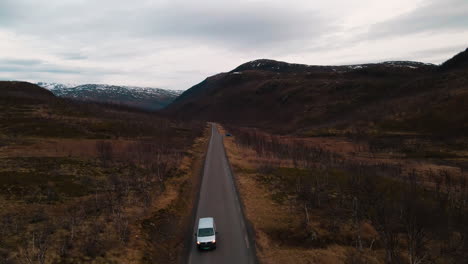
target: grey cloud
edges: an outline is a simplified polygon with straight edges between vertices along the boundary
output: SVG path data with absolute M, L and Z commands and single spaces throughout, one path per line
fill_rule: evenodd
M 12 67 L 0 66 L 0 71 L 8 73 L 9 72 L 24 72 L 29 73 L 27 72 L 46 73 L 50 73 L 69 74 L 78 74 L 82 73 L 80 71 L 52 68 L 46 68 L 32 69 L 27 69 L 19 67 Z
M 14 2 L 9 0 L 3 0 L 5 1 L 0 1 L 0 27 L 3 27 L 11 25 L 15 20 L 17 8 L 14 4 Z
M 408 13 L 401 15 L 390 20 L 373 25 L 370 29 L 369 34 L 372 38 L 400 35 L 414 34 L 418 33 L 457 30 L 468 30 L 468 1 L 464 0 L 430 0 L 420 7 Z
M 66 60 L 84 60 L 88 59 L 88 56 L 84 55 L 80 53 L 75 53 L 71 52 L 73 53 L 65 53 L 61 54 L 61 57 Z
M 412 57 L 419 58 L 419 57 L 440 56 L 446 56 L 446 60 L 450 59 L 453 56 L 462 51 L 468 47 L 468 43 L 465 45 L 459 45 L 444 47 L 445 48 L 426 49 L 412 53 Z
M 16 0 L 14 5 L 12 0 L 2 0 L 1 8 L 14 15 L 4 17 L 4 28 L 14 26 L 15 31 L 60 40 L 64 35 L 77 41 L 77 45 L 84 41 L 89 43 L 95 41 L 111 41 L 128 36 L 137 37 L 145 39 L 173 39 L 184 40 L 192 43 L 209 41 L 237 48 L 243 47 L 248 48 L 252 45 L 263 46 L 274 45 L 294 40 L 308 39 L 312 36 L 316 39 L 328 32 L 334 27 L 333 23 L 327 22 L 319 13 L 292 7 L 288 7 L 260 2 L 232 2 L 201 0 L 194 3 L 174 0 L 164 4 L 151 5 L 143 3 L 129 7 L 126 1 L 65 1 L 52 0 L 54 4 L 46 3 L 37 8 L 37 1 L 29 0 Z M 119 8 L 123 3 L 127 4 L 125 8 Z
M 96 75 L 101 74 L 119 74 L 123 72 L 123 71 L 108 69 L 103 69 L 92 67 L 76 67 L 64 65 L 48 63 L 47 61 L 38 60 L 30 59 L 32 60 L 20 59 L 4 59 L 0 61 L 0 72 L 22 72 L 26 73 L 30 72 L 41 73 L 68 74 L 92 74 Z
M 202 39 L 237 47 L 247 45 L 267 46 L 299 39 L 308 39 L 312 36 L 318 38 L 331 29 L 333 25 L 330 23 L 325 23 L 325 19 L 315 12 L 310 12 L 291 9 L 280 9 L 276 7 L 253 3 L 248 6 L 236 6 L 225 8 L 216 8 L 209 13 L 202 9 L 178 10 L 172 7 L 162 14 L 148 21 L 152 21 L 152 25 L 144 30 L 156 36 L 163 35 L 169 35 L 177 37 L 189 37 L 195 39 Z
M 186 88 L 210 74 L 230 69 L 247 60 L 265 57 L 288 60 L 288 56 L 294 58 L 309 57 L 311 61 L 303 61 L 312 64 L 317 63 L 311 55 L 328 59 L 344 63 L 349 60 L 369 62 L 369 54 L 366 49 L 371 45 L 380 45 L 389 36 L 406 35 L 410 41 L 414 40 L 411 34 L 437 31 L 441 33 L 468 30 L 468 0 L 426 0 L 424 5 L 408 13 L 384 22 L 370 26 L 370 31 L 363 36 L 362 32 L 369 27 L 351 27 L 339 24 L 353 16 L 353 10 L 347 10 L 339 0 L 331 0 L 327 7 L 310 0 L 293 1 L 253 0 L 236 1 L 222 0 L 95 0 L 0 0 L 0 39 L 3 35 L 7 41 L 11 39 L 13 44 L 1 43 L 9 50 L 15 52 L 14 44 L 19 42 L 17 54 L 10 54 L 14 59 L 22 51 L 42 60 L 0 59 L 0 75 L 19 76 L 41 80 L 83 80 L 87 82 L 105 80 L 110 82 L 121 81 L 140 83 L 162 83 L 177 89 Z M 372 58 L 384 59 L 391 56 L 410 55 L 417 59 L 436 55 L 441 57 L 452 50 L 423 50 L 432 46 L 454 45 L 460 42 L 451 42 L 452 38 L 437 44 L 429 43 L 419 51 L 412 53 L 404 48 L 383 54 L 373 54 Z M 349 5 L 360 4 L 371 1 L 354 0 Z M 340 55 L 332 55 L 337 51 Z
M 77 74 L 81 74 L 81 70 L 67 69 L 61 66 L 49 66 L 33 67 L 29 67 L 14 65 L 7 65 L 9 64 L 4 65 L 0 64 L 0 72 L 27 72 L 48 73 L 56 73 Z
M 21 66 L 39 65 L 43 63 L 43 61 L 35 59 L 18 59 L 12 58 L 14 59 L 0 59 L 0 64 Z

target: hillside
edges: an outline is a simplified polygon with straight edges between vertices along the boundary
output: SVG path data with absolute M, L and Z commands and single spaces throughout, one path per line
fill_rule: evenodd
M 440 68 L 444 70 L 457 69 L 468 68 L 468 47 L 466 50 L 458 54 L 452 58 L 443 63 Z
M 210 77 L 186 91 L 167 108 L 167 113 L 178 118 L 187 119 L 194 118 L 218 121 L 239 125 L 263 128 L 282 133 L 293 132 L 307 134 L 325 128 L 331 128 L 343 131 L 354 130 L 360 127 L 379 129 L 402 130 L 423 133 L 462 134 L 468 132 L 466 124 L 468 120 L 466 108 L 468 96 L 468 82 L 465 77 L 467 72 L 463 66 L 466 61 L 466 50 L 440 66 L 415 62 L 402 61 L 343 66 L 312 66 L 265 60 L 259 60 L 243 64 L 230 72 L 218 74 Z
M 31 98 L 32 99 L 34 98 L 39 100 L 44 99 L 49 99 L 54 97 L 53 93 L 38 86 L 30 83 L 24 82 L 18 82 L 0 81 L 0 93 L 2 97 L 7 98 L 7 97 L 21 99 Z
M 143 109 L 152 111 L 164 108 L 166 106 L 172 102 L 175 98 L 181 94 L 181 91 L 175 91 L 156 88 L 133 87 L 127 86 L 122 86 L 99 84 L 89 84 L 74 86 L 76 85 L 39 82 L 38 85 L 51 91 L 55 95 L 60 97 L 71 98 L 86 101 L 120 104 Z
M 193 188 L 192 166 L 201 166 L 201 159 L 204 149 L 203 124 L 174 122 L 156 114 L 117 105 L 91 103 L 56 97 L 49 91 L 34 84 L 22 82 L 0 82 L 0 263 L 177 263 L 175 256 L 181 256 L 183 244 L 179 242 L 184 239 L 190 219 Z M 158 230 L 163 225 L 163 231 Z
M 253 226 L 259 263 L 458 263 L 467 259 L 466 224 L 468 217 L 467 197 L 468 145 L 468 82 L 466 51 L 438 66 L 406 61 L 344 66 L 311 66 L 263 60 L 246 63 L 227 73 L 222 73 L 208 78 L 183 94 L 167 109 L 167 113 L 182 119 L 196 118 L 219 121 L 228 158 L 232 167 L 247 218 Z

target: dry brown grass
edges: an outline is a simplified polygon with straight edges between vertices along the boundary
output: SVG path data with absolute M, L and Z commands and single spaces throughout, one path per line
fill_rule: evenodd
M 257 156 L 253 150 L 246 148 L 240 148 L 234 141 L 234 137 L 224 137 L 224 142 L 227 154 L 233 168 L 241 197 L 244 204 L 247 219 L 251 222 L 255 231 L 255 238 L 258 258 L 261 263 L 269 264 L 284 263 L 323 263 L 328 264 L 341 263 L 345 263 L 349 250 L 353 250 L 353 248 L 334 244 L 321 248 L 304 248 L 295 246 L 285 245 L 281 242 L 269 236 L 268 231 L 274 229 L 280 229 L 289 230 L 299 225 L 301 218 L 297 211 L 286 204 L 280 204 L 274 201 L 271 197 L 271 190 L 269 190 L 263 185 L 259 184 L 255 177 L 256 169 L 263 164 L 268 163 L 270 164 L 275 163 L 284 166 L 291 166 L 292 162 L 281 160 L 262 159 Z M 324 233 L 328 231 L 321 229 L 321 220 L 320 215 L 315 215 L 311 214 L 311 220 L 309 224 L 317 233 Z M 218 124 L 218 128 L 223 135 L 227 132 Z M 369 263 L 379 263 L 375 260 L 369 259 Z
M 439 219 L 430 212 L 441 214 L 440 219 L 455 219 L 455 215 L 465 215 L 465 206 L 455 213 L 456 209 L 443 207 L 439 209 L 434 207 L 447 197 L 456 204 L 465 201 L 466 186 L 463 180 L 464 172 L 456 163 L 442 162 L 445 152 L 442 150 L 433 152 L 434 158 L 420 159 L 419 153 L 404 158 L 387 153 L 372 153 L 367 147 L 353 146 L 354 142 L 343 142 L 338 138 L 330 138 L 323 142 L 316 138 L 311 140 L 289 136 L 281 137 L 281 142 L 284 146 L 291 147 L 284 156 L 284 150 L 273 144 L 268 145 L 268 140 L 272 136 L 258 137 L 258 130 L 250 137 L 232 128 L 235 137 L 224 137 L 225 147 L 234 171 L 247 218 L 252 224 L 255 231 L 256 244 L 259 259 L 263 263 L 385 263 L 391 249 L 385 240 L 386 232 L 395 232 L 397 239 L 397 256 L 403 264 L 416 254 L 408 240 L 411 234 L 401 215 L 411 200 L 426 201 L 416 208 L 428 211 L 419 215 L 418 223 L 425 231 L 424 242 L 419 242 L 427 257 L 435 262 L 446 263 L 448 259 L 463 259 L 465 250 L 460 247 L 458 242 L 445 241 L 434 233 L 439 228 L 445 228 L 457 234 L 465 230 L 463 226 L 448 225 L 443 221 L 430 225 L 424 225 L 423 221 L 429 217 Z M 303 144 L 339 154 L 338 159 L 350 166 L 343 169 L 326 170 L 326 174 L 311 167 L 306 163 L 278 160 L 278 157 L 291 157 L 295 147 Z M 361 189 L 363 185 L 350 185 L 350 180 L 355 179 L 355 164 L 379 168 L 390 168 L 393 163 L 397 170 L 386 173 L 378 174 L 378 170 L 372 170 L 369 179 L 378 178 L 377 183 L 368 189 Z M 374 214 L 377 197 L 383 194 L 388 199 L 399 204 L 401 208 L 394 211 L 391 225 L 397 226 L 399 231 L 382 230 L 382 219 L 391 219 L 392 212 L 388 210 L 389 206 L 384 204 L 376 207 L 386 206 L 384 218 L 380 219 Z M 361 199 L 356 203 L 372 205 L 361 212 L 355 206 L 355 199 Z M 437 253 L 438 248 L 446 246 L 453 248 L 452 253 Z M 419 182 L 415 190 L 408 190 L 407 184 L 414 184 L 411 180 Z M 416 195 L 405 201 L 400 191 L 407 194 Z M 388 192 L 393 186 L 400 186 L 393 191 Z M 320 165 L 326 164 L 327 160 L 320 160 Z M 355 197 L 359 190 L 365 191 Z M 406 211 L 407 216 L 411 217 L 411 212 Z M 220 127 L 223 134 L 227 133 Z
M 97 157 L 96 143 L 103 140 L 91 139 L 62 139 L 56 138 L 52 139 L 36 138 L 28 138 L 31 144 L 25 145 L 19 145 L 7 146 L 0 149 L 0 157 L 21 157 L 25 156 L 32 157 L 64 157 L 68 156 L 81 157 Z M 126 140 L 108 140 L 116 149 L 116 153 L 121 153 L 129 143 L 134 141 Z
M 180 163 L 179 170 L 182 172 L 180 176 L 167 180 L 166 185 L 166 189 L 152 206 L 152 211 L 145 216 L 146 220 L 151 219 L 160 212 L 168 212 L 171 218 L 171 226 L 170 230 L 163 230 L 169 238 L 161 244 L 168 244 L 167 252 L 161 252 L 159 248 L 154 248 L 152 244 L 152 238 L 146 234 L 146 245 L 138 248 L 143 248 L 147 251 L 144 256 L 143 263 L 182 263 L 185 253 L 187 229 L 192 227 L 191 218 L 192 210 L 194 205 L 200 179 L 201 172 L 203 165 L 205 152 L 210 138 L 210 129 L 207 125 L 202 136 L 195 139 L 191 148 L 187 150 L 187 153 Z M 154 222 L 155 227 L 160 223 Z M 142 263 L 140 257 L 140 261 L 134 263 Z
M 282 136 L 282 140 L 299 142 L 306 145 L 311 146 L 318 147 L 325 150 L 342 155 L 349 161 L 364 164 L 379 164 L 398 165 L 402 167 L 404 173 L 415 171 L 420 174 L 424 174 L 429 172 L 438 173 L 442 171 L 447 171 L 453 174 L 459 173 L 459 169 L 457 166 L 437 164 L 430 160 L 426 159 L 418 159 L 404 158 L 401 153 L 393 152 L 378 152 L 380 153 L 371 152 L 367 143 L 353 142 L 346 138 L 338 137 L 323 137 L 301 138 L 295 138 L 288 136 Z M 457 151 L 458 155 L 468 157 L 464 151 Z M 466 160 L 462 158 L 459 160 Z
M 208 135 L 201 136 L 203 124 L 194 122 L 186 123 L 167 119 L 155 114 L 115 106 L 83 103 L 50 97 L 46 100 L 20 97 L 3 93 L 0 98 L 0 263 L 26 263 L 30 257 L 45 256 L 41 263 L 172 263 L 176 261 L 186 235 L 183 231 L 191 212 L 193 187 L 194 169 L 203 156 Z M 159 244 L 170 245 L 171 248 L 159 248 Z M 166 234 L 161 238 L 159 231 Z M 44 243 L 44 247 L 37 243 Z
M 185 238 L 185 233 L 181 232 L 189 220 L 195 190 L 189 189 L 188 192 L 181 192 L 186 184 L 191 188 L 195 185 L 199 171 L 201 167 L 206 146 L 209 140 L 209 134 L 206 130 L 204 135 L 195 139 L 194 143 L 180 163 L 179 169 L 183 172 L 180 176 L 169 179 L 165 182 L 166 189 L 161 193 L 153 201 L 150 208 L 144 209 L 140 206 L 129 207 L 125 209 L 125 214 L 133 217 L 130 226 L 132 236 L 125 247 L 115 249 L 106 253 L 105 259 L 109 262 L 135 264 L 142 263 L 143 255 L 148 252 L 144 252 L 153 250 L 147 243 L 145 231 L 141 226 L 143 220 L 150 219 L 156 213 L 161 210 L 171 210 L 175 207 L 180 210 L 180 221 L 174 223 L 174 231 L 177 237 L 175 243 L 175 247 L 171 249 L 178 254 L 178 258 L 170 263 L 175 263 L 180 261 L 181 254 L 183 254 L 183 243 L 181 243 Z M 157 259 L 159 254 L 164 255 L 168 252 L 154 252 Z M 180 208 L 181 204 L 183 208 Z M 174 243 L 173 241 L 168 243 Z
M 188 188 L 193 187 L 191 183 L 198 172 L 196 166 L 200 167 L 199 163 L 202 158 L 209 136 L 206 132 L 202 137 L 196 138 L 187 155 L 183 157 L 179 165 L 180 176 L 170 178 L 165 181 L 165 190 L 157 195 L 150 206 L 144 208 L 136 199 L 132 202 L 130 197 L 127 205 L 123 209 L 122 214 L 126 216 L 129 222 L 130 238 L 125 244 L 106 251 L 104 256 L 91 260 L 87 263 L 142 263 L 144 253 L 152 250 L 145 239 L 146 234 L 142 227 L 141 223 L 160 210 L 166 210 L 180 203 L 185 207 L 181 208 L 181 221 L 175 224 L 177 231 L 183 229 L 190 214 L 192 203 L 190 202 L 193 196 L 191 192 L 181 192 L 183 185 L 188 183 Z M 87 158 L 97 157 L 96 144 L 99 140 L 85 139 L 28 139 L 37 142 L 30 145 L 14 145 L 1 148 L 0 157 L 5 158 L 27 157 L 50 158 L 62 157 Z M 50 219 L 62 219 L 66 207 L 93 199 L 93 194 L 68 200 L 66 205 L 57 204 L 42 206 Z M 6 200 L 0 196 L 0 209 L 1 213 L 10 212 L 30 212 L 37 209 L 37 205 L 14 200 Z M 125 157 L 125 150 L 136 141 L 126 140 L 105 140 L 113 145 L 114 159 Z M 48 256 L 48 260 L 60 258 L 54 254 L 58 245 L 51 244 Z M 107 223 L 106 216 L 101 216 L 93 222 Z M 16 172 L 29 171 L 26 169 L 18 168 Z M 179 233 L 179 242 L 184 239 Z M 108 238 L 115 236 L 111 231 Z M 182 243 L 178 242 L 178 247 L 182 247 Z M 91 223 L 85 223 L 86 227 Z M 176 248 L 170 250 L 181 250 Z M 55 234 L 59 235 L 61 231 Z M 163 254 L 168 252 L 159 252 Z
M 468 156 L 466 150 L 459 150 L 455 151 L 443 148 L 439 149 L 437 145 L 430 147 L 434 153 L 449 154 L 453 154 L 459 156 L 456 158 L 435 158 L 409 157 L 400 151 L 374 151 L 370 149 L 368 142 L 360 141 L 355 140 L 341 136 L 327 137 L 300 137 L 289 135 L 281 136 L 273 135 L 263 131 L 256 130 L 255 133 L 259 134 L 267 138 L 274 137 L 285 145 L 297 145 L 320 149 L 339 156 L 342 160 L 349 164 L 359 164 L 373 166 L 386 166 L 390 168 L 401 168 L 401 175 L 406 176 L 413 173 L 418 175 L 418 180 L 425 186 L 432 188 L 435 184 L 434 176 L 448 173 L 458 179 L 463 176 L 463 170 L 459 167 L 468 162 Z M 266 152 L 259 156 L 253 149 L 240 145 L 234 143 L 239 153 L 233 158 L 237 158 L 241 162 L 247 162 L 254 168 L 265 165 L 269 165 L 273 167 L 292 167 L 305 168 L 299 161 L 295 165 L 292 159 L 280 158 L 273 153 Z

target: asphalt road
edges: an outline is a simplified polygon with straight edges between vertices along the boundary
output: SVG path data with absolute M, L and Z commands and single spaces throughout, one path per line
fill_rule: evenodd
M 243 214 L 240 207 L 240 202 L 236 192 L 231 171 L 226 158 L 225 153 L 222 136 L 214 125 L 212 125 L 212 133 L 205 162 L 204 173 L 201 186 L 196 218 L 195 225 L 192 233 L 196 232 L 199 217 L 214 217 L 215 223 L 217 230 L 217 249 L 209 251 L 198 251 L 195 244 L 197 239 L 192 235 L 192 245 L 188 259 L 190 264 L 206 263 L 229 264 L 255 263 L 254 251 L 252 250 L 247 233 Z

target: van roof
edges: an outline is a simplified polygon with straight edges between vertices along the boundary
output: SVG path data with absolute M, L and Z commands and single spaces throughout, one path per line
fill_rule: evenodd
M 200 218 L 199 221 L 198 228 L 211 228 L 215 225 L 213 225 L 214 220 L 213 217 L 207 217 L 205 218 Z

